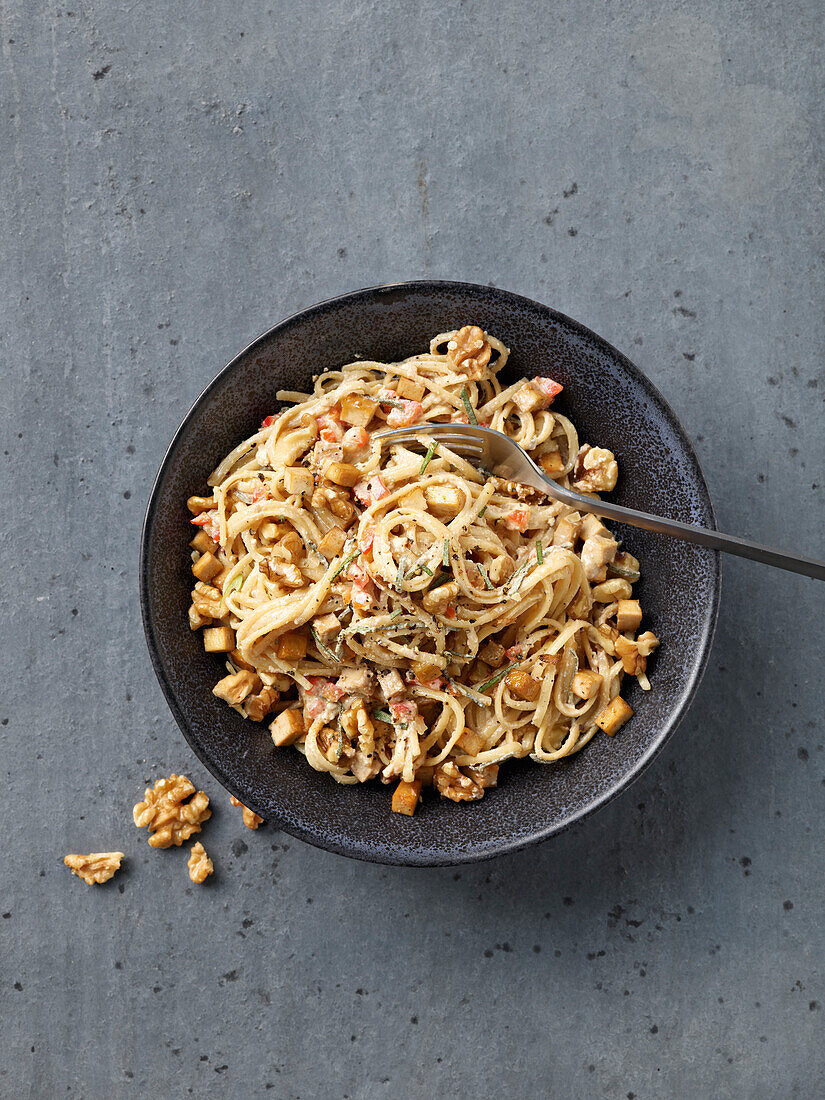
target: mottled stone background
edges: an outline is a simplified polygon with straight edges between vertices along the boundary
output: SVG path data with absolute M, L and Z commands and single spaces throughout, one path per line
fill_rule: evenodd
M 0 708 L 5 794 L 0 803 L 1 1094 L 5 1097 L 502 1097 L 815 1097 L 825 1071 L 823 970 L 823 585 L 727 560 L 720 623 L 708 673 L 686 721 L 652 769 L 599 815 L 546 846 L 466 870 L 404 870 L 363 865 L 312 849 L 268 827 L 250 834 L 175 728 L 150 668 L 138 616 L 136 566 L 143 507 L 163 450 L 189 403 L 230 356 L 272 322 L 323 297 L 378 282 L 432 275 L 492 283 L 543 300 L 595 329 L 631 356 L 665 393 L 697 443 L 723 528 L 824 554 L 823 11 L 813 0 L 753 4 L 432 0 L 406 5 L 350 0 L 253 0 L 240 4 L 4 1 L 0 3 L 2 118 L 2 501 L 0 596 L 7 649 Z M 183 769 L 215 798 L 215 815 L 203 834 L 217 870 L 208 888 L 188 888 L 184 851 L 152 852 L 130 823 L 129 810 L 146 781 Z M 127 852 L 125 870 L 108 887 L 89 889 L 62 867 L 63 853 L 114 846 Z

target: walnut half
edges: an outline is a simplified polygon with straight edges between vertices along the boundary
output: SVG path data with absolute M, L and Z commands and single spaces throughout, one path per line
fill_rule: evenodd
M 194 834 L 200 832 L 202 823 L 211 816 L 208 796 L 202 791 L 195 792 L 195 787 L 187 777 L 174 774 L 156 782 L 153 788 L 146 788 L 144 800 L 136 805 L 133 810 L 134 823 L 138 828 L 145 826 L 150 830 L 149 846 L 164 849 L 174 845 L 179 846 Z
M 65 856 L 64 863 L 74 874 L 81 878 L 89 885 L 104 883 L 111 879 L 120 867 L 124 854 L 120 852 L 99 852 L 86 855 L 70 854 Z
M 471 378 L 478 378 L 490 360 L 492 349 L 481 328 L 477 326 L 465 326 L 454 334 L 447 344 L 447 355 L 453 362 L 456 368 L 464 372 Z
M 231 796 L 230 801 L 233 806 L 242 808 L 242 817 L 244 825 L 249 829 L 256 830 L 261 823 L 263 823 L 263 818 L 258 815 L 244 805 L 235 797 Z
M 577 491 L 596 493 L 612 491 L 616 485 L 618 477 L 618 465 L 612 452 L 604 448 L 595 448 L 585 444 L 580 448 L 577 458 L 573 482 L 573 486 Z
M 189 878 L 196 884 L 202 884 L 208 876 L 212 874 L 214 869 L 212 860 L 208 856 L 201 842 L 198 841 L 193 845 L 188 862 Z
M 436 767 L 433 779 L 434 785 L 442 797 L 456 802 L 477 800 L 483 797 L 484 791 L 482 787 L 460 771 L 458 767 L 450 760 Z

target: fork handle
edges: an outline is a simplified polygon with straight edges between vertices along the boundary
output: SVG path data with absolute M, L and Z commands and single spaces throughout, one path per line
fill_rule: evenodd
M 603 518 L 625 523 L 636 527 L 682 539 L 682 540 L 756 561 L 820 580 L 825 580 L 825 561 L 766 547 L 746 539 L 674 520 L 649 514 L 605 501 L 596 501 L 561 487 L 547 479 L 553 485 L 553 496 L 578 509 L 593 513 Z

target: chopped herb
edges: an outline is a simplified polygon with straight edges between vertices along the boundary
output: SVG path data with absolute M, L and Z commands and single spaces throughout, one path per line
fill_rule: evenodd
M 398 409 L 403 409 L 404 407 L 400 401 L 396 401 L 391 399 L 379 399 L 382 406 L 387 406 Z
M 525 574 L 532 564 L 529 558 L 511 576 L 505 589 L 508 595 L 517 592 L 523 581 Z M 513 589 L 513 586 L 517 580 L 518 582 Z
M 442 563 L 443 567 L 448 567 L 450 563 L 450 540 L 448 536 L 444 540 Z
M 486 588 L 492 590 L 494 587 L 490 581 L 485 568 L 481 563 L 476 563 L 478 569 L 484 581 Z
M 318 649 L 326 658 L 334 663 L 340 663 L 340 656 L 338 656 L 322 642 L 314 627 L 310 627 L 310 633 Z
M 400 594 L 403 590 L 403 581 L 405 576 L 407 556 L 406 554 L 402 554 L 399 563 L 394 587 Z
M 437 441 L 433 440 L 430 443 L 419 470 L 419 476 L 424 474 L 437 448 Z
M 479 512 L 477 518 L 482 518 L 487 510 L 487 505 L 485 504 Z
M 539 539 L 536 544 L 537 562 L 538 565 L 542 565 L 544 559 L 542 541 Z
M 223 591 L 223 594 L 221 600 L 221 611 L 226 607 L 226 599 L 231 593 L 242 586 L 244 579 L 242 572 L 236 573 L 236 575 Z
M 422 563 L 417 567 L 431 577 L 435 574 L 425 565 Z
M 329 579 L 331 583 L 342 571 L 358 557 L 361 553 L 361 549 L 357 549 L 340 562 L 340 563 Z
M 343 753 L 343 748 L 344 734 L 343 727 L 340 715 L 339 714 L 338 725 L 337 759 L 340 760 L 340 758 Z
M 436 577 L 435 579 L 429 587 L 429 591 L 432 591 L 436 588 L 452 580 L 452 574 L 448 573 L 443 573 Z
M 452 686 L 458 691 L 466 696 L 479 705 L 484 706 L 489 706 L 491 702 L 489 698 L 449 677 L 446 677 Z
M 474 658 L 470 655 L 466 653 L 461 653 L 456 651 L 444 650 L 444 654 L 452 657 L 457 659 L 466 660 L 473 660 Z
M 485 691 L 491 687 L 497 685 L 510 671 L 523 661 L 514 661 L 497 672 L 493 676 L 483 683 L 477 686 L 475 690 L 481 692 Z
M 461 397 L 470 422 L 472 425 L 477 425 L 478 421 L 474 410 L 470 402 L 466 385 L 462 387 L 461 393 Z
M 389 723 L 392 723 L 392 716 L 387 710 L 376 710 L 372 712 L 372 717 L 377 720 Z
M 608 573 L 627 579 L 633 582 L 640 580 L 640 574 L 638 570 L 634 570 L 617 563 L 613 562 L 607 565 L 607 569 Z

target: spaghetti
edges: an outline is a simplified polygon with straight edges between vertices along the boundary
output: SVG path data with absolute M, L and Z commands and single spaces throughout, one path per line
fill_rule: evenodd
M 276 746 L 295 745 L 312 767 L 347 785 L 374 779 L 396 783 L 392 809 L 412 815 L 426 784 L 453 801 L 474 801 L 497 782 L 498 765 L 514 757 L 552 764 L 582 749 L 600 728 L 613 735 L 633 712 L 619 694 L 623 673 L 632 674 L 647 690 L 646 660 L 659 641 L 650 631 L 639 634 L 641 607 L 631 594 L 640 567 L 596 517 L 572 510 L 527 487 L 503 481 L 426 436 L 427 422 L 480 423 L 512 436 L 552 478 L 587 495 L 613 489 L 619 471 L 611 451 L 580 444 L 572 422 L 550 406 L 562 386 L 542 376 L 503 388 L 496 377 L 509 356 L 506 346 L 474 325 L 434 337 L 429 351 L 392 364 L 358 361 L 316 377 L 313 393 L 279 392 L 278 401 L 290 403 L 229 454 L 209 478 L 212 495 L 188 500 L 199 532 L 193 540 L 191 628 L 202 628 L 206 650 L 226 654 L 227 674 L 213 691 L 250 720 L 268 720 Z M 419 448 L 375 438 L 382 429 L 422 424 Z

